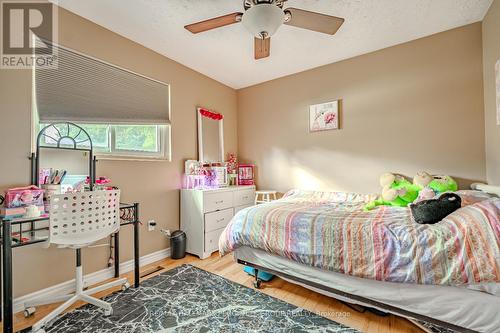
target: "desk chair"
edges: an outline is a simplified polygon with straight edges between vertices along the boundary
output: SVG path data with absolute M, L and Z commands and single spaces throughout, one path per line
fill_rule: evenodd
M 94 305 L 104 310 L 104 316 L 112 315 L 113 310 L 110 304 L 89 295 L 117 286 L 121 285 L 123 290 L 129 287 L 127 279 L 122 278 L 91 289 L 85 290 L 81 262 L 81 248 L 89 246 L 99 240 L 105 238 L 118 231 L 120 224 L 119 204 L 120 200 L 120 191 L 92 191 L 94 192 L 73 193 L 50 196 L 50 217 L 48 245 L 53 244 L 61 248 L 70 248 L 76 250 L 76 267 L 75 294 L 55 296 L 51 295 L 25 304 L 25 314 L 32 314 L 35 306 L 64 301 L 62 304 L 32 327 L 32 332 L 39 333 L 44 332 L 43 327 L 49 326 L 56 317 L 73 304 L 80 300 Z

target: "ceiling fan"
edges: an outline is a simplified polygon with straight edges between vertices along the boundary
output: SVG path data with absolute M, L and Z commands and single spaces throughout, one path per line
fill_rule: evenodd
M 199 22 L 191 24 L 185 26 L 186 29 L 195 34 L 206 31 L 240 22 L 244 25 L 247 30 L 254 36 L 254 47 L 255 59 L 260 59 L 269 57 L 270 53 L 270 38 L 277 30 L 283 24 L 332 35 L 336 33 L 343 23 L 345 19 L 337 17 L 295 8 L 289 8 L 283 9 L 284 3 L 288 0 L 243 0 L 244 13 L 240 12 L 233 13 Z

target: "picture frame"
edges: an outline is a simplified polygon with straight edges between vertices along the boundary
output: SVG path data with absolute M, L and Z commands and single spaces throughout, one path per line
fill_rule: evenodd
M 336 100 L 328 102 L 314 105 L 310 105 L 309 110 L 309 132 L 316 132 L 321 131 L 336 130 L 340 128 L 339 114 L 340 112 L 340 100 Z
M 254 181 L 255 175 L 254 170 L 255 166 L 252 164 L 239 164 L 238 167 L 238 185 L 254 185 L 255 183 L 255 179 Z
M 496 95 L 496 111 L 497 125 L 500 125 L 500 58 L 496 63 L 495 67 Z

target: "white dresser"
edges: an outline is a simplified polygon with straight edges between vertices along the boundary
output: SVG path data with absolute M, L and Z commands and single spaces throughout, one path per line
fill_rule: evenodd
M 236 212 L 244 208 L 254 205 L 255 195 L 255 186 L 232 186 L 224 188 L 200 190 L 190 189 L 181 189 L 181 219 L 180 228 L 186 233 L 187 241 L 186 252 L 196 255 L 202 259 L 209 257 L 212 253 L 218 250 L 218 241 L 221 234 Z

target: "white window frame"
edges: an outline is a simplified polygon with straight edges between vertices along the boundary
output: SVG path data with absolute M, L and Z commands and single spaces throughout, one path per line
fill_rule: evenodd
M 153 160 L 162 161 L 171 161 L 171 124 L 153 125 L 151 126 L 157 126 L 157 146 L 160 149 L 156 152 L 138 151 L 133 150 L 119 149 L 116 148 L 115 131 L 115 126 L 139 126 L 145 124 L 114 124 L 92 123 L 76 123 L 76 125 L 93 125 L 91 124 L 100 125 L 105 125 L 109 127 L 108 131 L 109 151 L 102 148 L 94 146 L 93 151 L 94 155 L 103 160 L 134 160 L 155 161 Z M 40 130 L 40 126 L 35 126 L 35 135 L 33 136 L 35 141 Z M 36 142 L 33 143 L 36 147 Z

